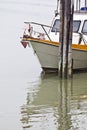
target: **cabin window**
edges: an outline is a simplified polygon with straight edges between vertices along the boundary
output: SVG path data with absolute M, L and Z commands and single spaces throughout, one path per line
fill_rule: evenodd
M 85 21 L 83 26 L 82 33 L 87 33 L 87 21 Z
M 73 32 L 78 32 L 80 25 L 81 21 L 73 21 Z
M 54 32 L 59 32 L 60 28 L 59 30 L 60 26 L 60 20 L 58 19 L 56 19 L 53 26 L 51 31 Z
M 60 20 L 56 19 L 52 28 L 51 32 L 59 32 L 60 30 Z M 78 32 L 80 25 L 81 21 L 73 21 L 73 32 Z

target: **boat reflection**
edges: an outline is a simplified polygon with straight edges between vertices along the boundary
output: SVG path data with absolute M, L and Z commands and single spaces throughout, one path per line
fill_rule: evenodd
M 29 84 L 27 95 L 26 102 L 25 104 L 21 106 L 21 118 L 22 126 L 24 130 L 26 129 L 35 130 L 41 130 L 45 129 L 50 130 L 71 130 L 78 129 L 78 130 L 87 128 L 87 85 L 86 78 L 87 74 L 85 73 L 81 73 L 83 74 L 75 74 L 72 80 L 60 80 L 57 75 L 46 75 L 42 77 L 41 78 L 37 83 L 33 85 Z

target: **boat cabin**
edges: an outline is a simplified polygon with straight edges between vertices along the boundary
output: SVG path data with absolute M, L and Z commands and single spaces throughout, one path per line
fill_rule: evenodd
M 52 24 L 53 22 L 52 26 L 49 26 L 33 22 L 24 22 L 29 25 L 29 29 L 27 29 L 28 33 L 27 32 L 26 35 L 24 31 L 25 36 L 24 34 L 24 37 L 31 37 L 38 38 L 44 40 L 46 39 L 52 41 L 59 42 L 59 38 L 60 24 L 60 15 L 57 15 L 53 20 Z M 72 44 L 87 44 L 87 10 L 82 7 L 80 11 L 78 11 L 74 12 L 73 21 L 73 33 L 72 40 Z M 40 33 L 34 30 L 32 26 L 31 26 L 32 24 L 36 25 L 37 27 L 37 25 L 41 27 L 43 29 L 44 33 L 41 33 L 40 31 Z M 49 31 L 46 30 L 46 28 L 50 28 L 48 29 Z
M 75 44 L 86 44 L 87 34 L 87 13 L 84 13 L 83 11 L 79 13 L 79 12 L 74 13 L 73 22 L 73 38 L 72 43 Z M 60 16 L 58 15 L 59 16 L 55 17 L 52 28 L 50 31 L 49 36 L 50 36 L 52 41 L 59 41 L 59 37 L 60 23 Z

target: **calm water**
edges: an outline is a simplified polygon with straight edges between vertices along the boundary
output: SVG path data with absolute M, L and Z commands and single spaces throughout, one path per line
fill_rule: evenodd
M 73 80 L 62 80 L 64 81 L 59 80 L 57 75 L 46 75 L 38 79 L 37 82 L 28 83 L 27 91 L 26 95 L 26 99 L 25 103 L 21 106 L 21 116 L 22 128 L 26 129 L 35 130 L 46 130 L 44 129 L 51 130 L 86 130 L 87 128 L 87 77 L 86 79 L 87 73 L 82 73 L 80 74 L 74 74 Z
M 31 48 L 27 48 L 25 49 L 21 46 L 20 42 L 20 38 L 22 35 L 24 28 L 24 21 L 33 21 L 42 23 L 50 25 L 54 15 L 54 11 L 56 6 L 56 1 L 48 0 L 40 1 L 42 0 L 18 0 L 20 1 L 14 0 L 0 0 L 0 129 L 3 130 L 11 130 L 9 129 L 16 130 L 86 130 L 87 126 L 87 77 L 87 73 L 74 74 L 73 79 L 74 80 L 62 81 L 59 80 L 57 75 L 41 75 L 41 70 L 40 65 L 38 61 Z

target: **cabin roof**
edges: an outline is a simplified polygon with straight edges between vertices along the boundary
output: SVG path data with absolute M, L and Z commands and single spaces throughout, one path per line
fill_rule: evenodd
M 81 11 L 79 12 L 74 12 L 74 16 L 73 16 L 75 21 L 75 19 L 78 20 L 82 20 L 80 21 L 85 20 L 87 20 L 87 11 Z
M 87 11 L 75 11 L 73 17 L 74 20 L 82 20 L 80 21 L 84 20 L 87 20 Z M 56 18 L 59 19 L 60 19 L 59 13 Z

